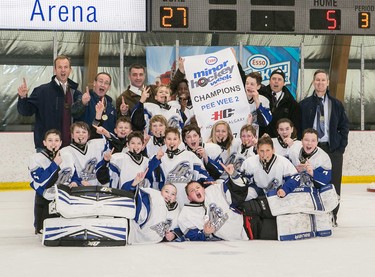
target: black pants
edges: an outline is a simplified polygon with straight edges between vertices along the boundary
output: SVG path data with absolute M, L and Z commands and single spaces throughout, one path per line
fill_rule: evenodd
M 50 215 L 49 212 L 49 203 L 52 201 L 47 200 L 41 196 L 37 194 L 35 194 L 34 211 L 34 219 L 35 235 L 43 229 L 43 223 L 45 219 L 54 217 L 58 217 L 58 216 L 54 214 Z
M 331 152 L 328 144 L 325 144 L 319 143 L 319 147 L 325 151 L 329 156 L 331 160 L 332 166 L 332 175 L 331 182 L 334 186 L 338 195 L 341 195 L 341 185 L 342 177 L 343 157 L 343 153 L 342 153 L 338 151 Z M 336 220 L 337 218 L 338 211 L 339 209 L 339 205 L 333 210 L 333 214 L 335 218 Z

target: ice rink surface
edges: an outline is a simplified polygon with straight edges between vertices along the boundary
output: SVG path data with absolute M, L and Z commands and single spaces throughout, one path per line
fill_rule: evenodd
M 290 242 L 266 241 L 231 242 L 202 242 L 162 243 L 154 245 L 143 245 L 119 247 L 84 248 L 74 247 L 44 247 L 37 236 L 33 235 L 33 191 L 0 192 L 0 277 L 23 276 L 43 276 L 54 277 L 65 276 L 99 277 L 166 276 L 182 277 L 187 276 L 242 276 L 261 277 L 284 276 L 312 276 L 316 277 L 325 276 L 375 276 L 375 193 L 366 192 L 367 185 L 359 184 L 344 184 L 342 190 L 341 206 L 339 214 L 338 227 L 334 228 L 332 237 L 310 239 Z

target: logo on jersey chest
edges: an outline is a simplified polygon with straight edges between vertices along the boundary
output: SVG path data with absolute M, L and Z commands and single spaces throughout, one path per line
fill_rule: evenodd
M 70 168 L 65 168 L 59 171 L 58 178 L 55 184 L 59 185 L 60 184 L 69 185 L 71 180 L 72 174 L 72 169 Z
M 172 171 L 170 171 L 166 177 L 166 180 L 167 182 L 186 183 L 190 181 L 191 181 L 193 175 L 189 165 L 187 162 L 186 162 L 178 164 Z
M 96 177 L 95 168 L 97 163 L 97 159 L 96 158 L 92 158 L 94 159 L 89 160 L 86 164 L 84 169 L 79 173 L 79 176 L 81 179 L 86 181 L 96 179 Z
M 162 238 L 164 237 L 166 232 L 170 230 L 172 223 L 172 219 L 167 219 L 164 221 L 159 223 L 152 226 L 150 226 L 150 229 L 154 231 Z

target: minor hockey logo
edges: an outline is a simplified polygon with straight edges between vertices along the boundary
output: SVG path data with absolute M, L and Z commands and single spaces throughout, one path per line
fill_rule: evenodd
M 57 182 L 56 180 L 55 184 L 60 185 L 58 184 L 69 185 L 70 183 L 70 182 L 72 175 L 72 169 L 70 168 L 65 168 L 59 171 Z
M 165 235 L 166 231 L 169 231 L 171 227 L 172 223 L 172 220 L 170 219 L 166 219 L 166 221 L 161 222 L 152 226 L 150 226 L 150 229 L 156 232 L 159 236 L 163 238 Z
M 173 116 L 169 118 L 168 122 L 168 126 L 171 127 L 175 128 L 180 129 L 180 121 L 178 117 L 177 116 Z
M 302 171 L 300 174 L 300 186 L 303 187 L 313 187 L 313 182 L 312 178 L 306 171 Z
M 239 156 L 233 164 L 236 171 L 240 172 L 241 166 L 245 159 L 243 157 Z
M 179 183 L 186 183 L 192 180 L 192 175 L 193 175 L 189 165 L 187 162 L 185 162 L 178 164 L 167 176 L 166 181 L 174 183 L 174 182 Z
M 222 208 L 218 207 L 215 203 L 211 203 L 209 206 L 209 217 L 208 219 L 212 226 L 213 225 L 215 227 L 215 231 L 218 231 L 224 224 L 228 219 L 228 214 L 223 212 Z
M 234 153 L 232 153 L 225 162 L 224 164 L 226 165 L 233 164 L 235 169 L 238 170 L 237 168 L 240 168 L 240 165 L 235 163 L 237 162 L 236 159 L 236 154 Z M 220 179 L 224 179 L 224 180 L 228 178 L 229 177 L 227 173 L 224 171 L 220 177 Z
M 271 190 L 276 189 L 280 186 L 280 182 L 275 178 L 274 179 L 270 181 L 266 189 L 264 190 L 268 191 Z
M 86 165 L 84 169 L 79 174 L 81 179 L 86 181 L 90 180 L 94 180 L 96 178 L 95 169 L 97 163 L 97 159 L 96 158 L 92 158 L 94 159 L 89 160 Z

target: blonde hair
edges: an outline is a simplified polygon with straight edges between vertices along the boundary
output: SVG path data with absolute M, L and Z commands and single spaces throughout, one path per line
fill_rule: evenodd
M 215 136 L 215 134 L 217 126 L 222 125 L 226 126 L 228 134 L 227 141 L 225 147 L 225 149 L 229 149 L 233 141 L 233 135 L 230 126 L 227 122 L 223 120 L 218 120 L 213 126 L 211 130 L 210 136 L 208 141 L 218 144 L 218 142 Z

